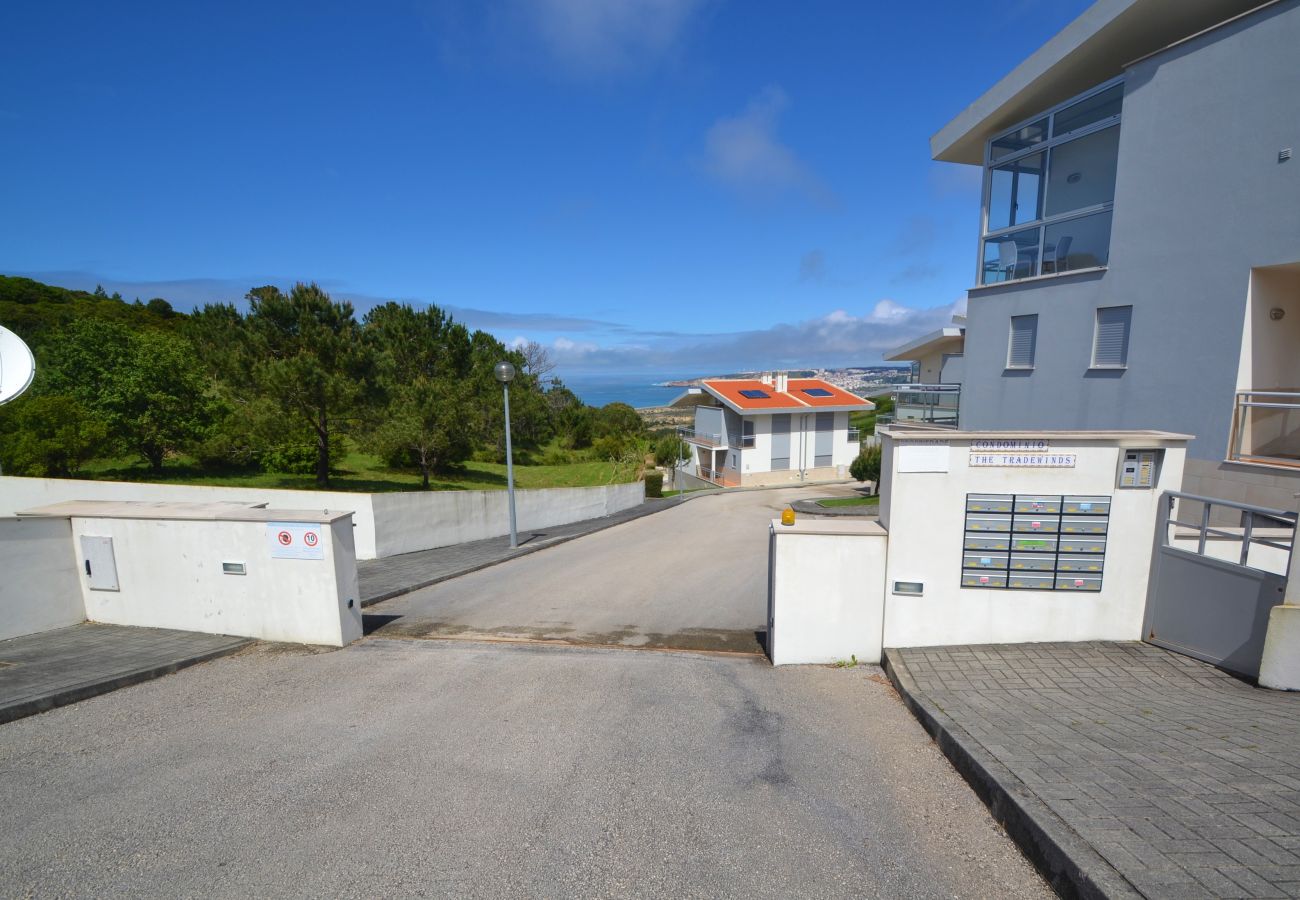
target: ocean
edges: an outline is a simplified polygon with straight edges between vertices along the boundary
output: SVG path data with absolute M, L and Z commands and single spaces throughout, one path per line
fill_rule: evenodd
M 683 387 L 666 387 L 658 384 L 670 380 L 682 380 L 695 376 L 676 374 L 649 374 L 621 375 L 613 373 L 583 374 L 569 374 L 557 373 L 566 386 L 589 406 L 601 406 L 614 402 L 622 402 L 637 408 L 664 406 L 687 390 Z

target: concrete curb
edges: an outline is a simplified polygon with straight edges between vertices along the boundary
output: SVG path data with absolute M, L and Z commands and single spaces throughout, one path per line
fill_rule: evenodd
M 124 688 L 168 675 L 188 667 L 232 654 L 254 643 L 253 639 L 242 639 L 236 643 L 179 660 L 139 669 L 70 687 L 40 697 L 0 706 L 0 725 Z
M 886 649 L 881 664 L 904 703 L 1014 841 L 1060 897 L 1071 898 L 1139 898 L 1143 896 L 1087 842 L 969 734 L 917 689 L 910 672 L 896 651 Z

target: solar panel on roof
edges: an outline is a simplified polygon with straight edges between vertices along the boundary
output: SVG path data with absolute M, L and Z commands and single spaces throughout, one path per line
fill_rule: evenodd
M 802 392 L 809 396 L 816 397 L 828 397 L 833 396 L 831 392 L 823 388 L 807 388 L 802 390 Z
M 753 389 L 740 390 L 740 394 L 745 397 L 751 399 L 765 399 L 769 398 L 769 394 L 763 390 Z

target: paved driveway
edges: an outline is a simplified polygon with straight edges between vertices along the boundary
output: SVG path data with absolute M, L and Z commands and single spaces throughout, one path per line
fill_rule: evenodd
M 857 495 L 850 484 L 808 488 L 735 492 L 699 497 L 674 508 L 375 605 L 367 610 L 380 635 L 562 640 L 590 644 L 761 652 L 755 633 L 765 629 L 768 523 L 796 498 Z
M 148 683 L 0 727 L 0 896 L 583 896 L 1048 897 L 1046 888 L 873 668 L 772 668 L 753 658 L 587 648 L 369 639 L 337 652 L 281 651 L 264 645 Z

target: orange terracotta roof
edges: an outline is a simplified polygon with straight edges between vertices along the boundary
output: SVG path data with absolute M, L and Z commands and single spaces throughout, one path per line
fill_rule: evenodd
M 858 407 L 869 410 L 874 404 L 819 379 L 790 379 L 787 392 L 777 392 L 774 386 L 766 384 L 757 379 L 726 379 L 722 380 L 707 380 L 702 383 L 706 390 L 738 409 L 748 411 L 813 409 L 820 407 Z M 829 396 L 814 396 L 807 393 L 808 389 L 828 391 Z M 744 396 L 746 391 L 761 392 L 767 396 Z

